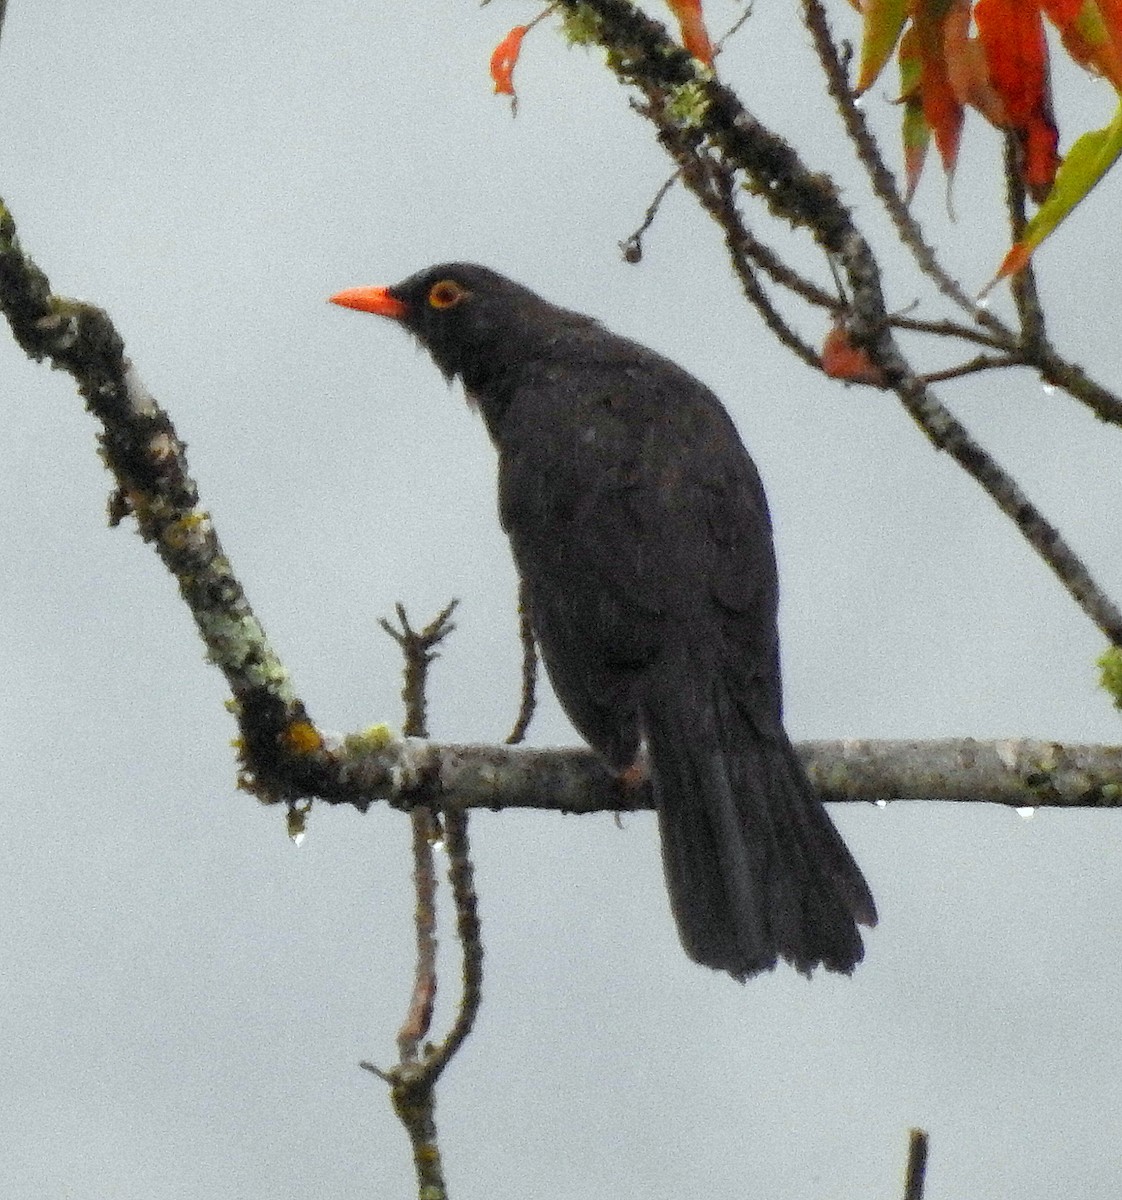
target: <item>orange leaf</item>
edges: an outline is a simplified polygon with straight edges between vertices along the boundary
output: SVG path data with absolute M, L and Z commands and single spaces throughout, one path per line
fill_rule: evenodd
M 830 377 L 853 383 L 859 383 L 882 387 L 886 384 L 884 373 L 869 357 L 865 350 L 853 345 L 843 319 L 838 318 L 834 321 L 824 341 L 821 353 L 822 370 Z
M 666 0 L 678 20 L 684 46 L 691 55 L 709 68 L 713 65 L 714 51 L 703 20 L 701 0 Z
M 919 91 L 922 101 L 924 117 L 933 134 L 946 172 L 952 175 L 956 164 L 963 119 L 963 110 L 950 83 L 944 49 L 944 27 L 950 8 L 949 0 L 913 0 L 913 24 L 920 63 Z
M 990 282 L 979 296 L 981 300 L 1000 280 L 1018 273 L 1027 265 L 1031 257 L 1034 247 L 1024 242 L 1019 242 L 1013 244 L 1005 256 L 994 279 Z
M 1042 201 L 1052 184 L 1059 162 L 1057 150 L 1058 136 L 1052 111 L 1046 41 L 1039 11 L 1029 0 L 977 0 L 975 19 L 991 82 L 1002 99 L 1009 127 L 1016 134 L 1021 150 L 1021 174 L 1027 190 L 1037 202 Z
M 519 56 L 523 39 L 530 28 L 527 24 L 514 27 L 493 51 L 490 63 L 490 71 L 494 84 L 495 93 L 514 97 L 513 72 Z
M 1118 0 L 1041 0 L 1042 9 L 1059 31 L 1065 47 L 1074 60 L 1086 68 L 1107 78 L 1117 90 L 1122 91 L 1122 2 Z
M 952 0 L 943 25 L 943 45 L 948 81 L 959 104 L 972 106 L 994 125 L 1001 127 L 1008 123 L 1005 107 L 1000 96 L 991 83 L 983 49 L 978 39 L 969 36 L 971 21 L 971 0 Z

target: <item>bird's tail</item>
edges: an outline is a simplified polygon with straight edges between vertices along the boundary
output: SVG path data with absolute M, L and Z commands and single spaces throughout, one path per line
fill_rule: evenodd
M 875 905 L 867 884 L 805 774 L 782 730 L 777 737 L 762 737 L 731 699 L 719 697 L 714 705 L 692 706 L 679 694 L 644 706 L 644 726 L 658 811 L 668 891 L 683 945 L 693 960 L 743 979 L 774 966 L 780 956 L 808 975 L 815 966 L 849 974 L 865 952 L 856 924 L 876 925 Z

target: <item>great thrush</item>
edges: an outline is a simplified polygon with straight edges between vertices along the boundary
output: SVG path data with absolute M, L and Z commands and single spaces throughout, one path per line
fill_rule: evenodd
M 874 926 L 877 912 L 867 884 L 797 760 L 782 723 L 777 624 L 777 578 L 769 513 L 758 473 L 721 401 L 695 377 L 660 355 L 479 265 L 452 263 L 426 269 L 391 287 L 350 288 L 332 302 L 396 319 L 418 338 L 449 382 L 457 376 L 482 415 L 498 454 L 499 512 L 528 595 L 530 621 L 556 694 L 575 727 L 619 777 L 632 780 L 648 772 L 656 800 L 668 892 L 683 945 L 692 959 L 742 980 L 785 959 L 807 975 L 817 965 L 848 974 L 864 955 L 857 923 Z

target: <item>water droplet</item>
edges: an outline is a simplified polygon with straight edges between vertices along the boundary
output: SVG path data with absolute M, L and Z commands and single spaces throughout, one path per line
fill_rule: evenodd
M 888 801 L 884 799 L 877 799 L 875 802 L 875 806 L 880 809 L 883 809 L 887 807 Z
M 1055 385 L 1048 383 L 1044 383 L 1042 386 L 1042 392 L 1047 396 L 1054 396 L 1058 390 Z
M 989 295 L 982 295 L 977 298 L 975 302 L 976 309 L 983 311 L 988 311 L 991 303 Z
M 443 854 L 446 850 L 446 845 L 443 838 L 439 838 L 430 843 L 434 852 Z
M 1032 806 L 1028 806 L 1026 807 L 1019 807 L 1015 810 L 1018 816 L 1023 820 L 1029 821 L 1035 816 L 1036 808 Z
M 860 111 L 864 110 L 866 103 L 866 94 L 862 94 L 854 99 L 854 108 Z
M 299 847 L 305 839 L 307 831 L 301 830 L 291 835 L 291 840 L 295 847 Z

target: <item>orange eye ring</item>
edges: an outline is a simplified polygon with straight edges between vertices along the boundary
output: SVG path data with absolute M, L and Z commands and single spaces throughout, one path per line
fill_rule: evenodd
M 428 294 L 428 302 L 430 307 L 440 310 L 451 308 L 468 298 L 470 294 L 465 288 L 453 279 L 445 279 L 433 285 Z

